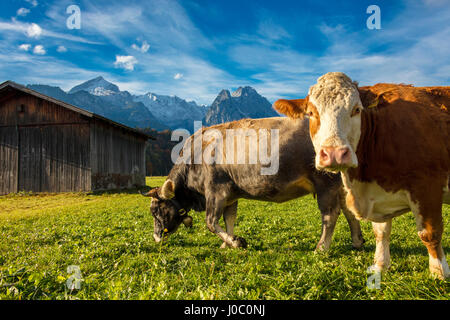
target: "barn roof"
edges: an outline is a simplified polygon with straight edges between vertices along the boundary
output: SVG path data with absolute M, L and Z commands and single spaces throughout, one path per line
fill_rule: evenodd
M 0 96 L 5 93 L 11 88 L 34 96 L 43 99 L 61 106 L 65 108 L 83 115 L 89 118 L 97 119 L 101 121 L 105 122 L 113 126 L 119 127 L 126 130 L 134 133 L 147 139 L 155 140 L 155 138 L 138 130 L 104 117 L 95 113 L 86 110 L 67 103 L 62 101 L 40 93 L 34 90 L 28 88 L 22 85 L 16 83 L 12 81 L 6 81 L 0 84 Z

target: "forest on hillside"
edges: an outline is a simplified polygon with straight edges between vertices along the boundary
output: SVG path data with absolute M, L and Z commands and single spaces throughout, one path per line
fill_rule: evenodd
M 146 176 L 167 176 L 173 165 L 171 157 L 172 148 L 179 142 L 175 141 L 171 141 L 171 136 L 172 132 L 169 130 L 159 131 L 149 128 L 145 128 L 147 129 L 142 129 L 143 132 L 155 138 L 155 140 L 149 139 L 147 143 L 146 154 Z

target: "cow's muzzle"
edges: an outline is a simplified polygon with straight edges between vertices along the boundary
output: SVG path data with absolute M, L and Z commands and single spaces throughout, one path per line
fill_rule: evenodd
M 322 147 L 319 152 L 319 164 L 320 168 L 333 170 L 334 171 L 339 171 L 350 167 L 354 167 L 355 165 L 352 160 L 352 153 L 349 147 L 346 146 L 342 147 Z
M 162 234 L 155 233 L 154 232 L 153 237 L 156 243 L 159 243 L 164 240 L 167 240 L 168 236 L 169 238 L 169 234 L 167 230 L 168 229 L 164 229 L 161 233 Z
M 162 239 L 163 238 L 158 235 L 154 233 L 153 236 L 154 239 L 156 243 L 162 242 L 161 241 Z

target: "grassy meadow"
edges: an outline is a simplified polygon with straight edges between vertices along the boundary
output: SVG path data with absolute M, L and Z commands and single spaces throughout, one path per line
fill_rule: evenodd
M 343 215 L 339 218 L 331 249 L 327 254 L 314 251 L 321 229 L 321 218 L 315 200 L 309 196 L 281 204 L 243 200 L 239 202 L 236 234 L 245 238 L 250 246 L 246 249 L 220 249 L 221 241 L 206 228 L 203 213 L 191 213 L 195 222 L 192 230 L 182 227 L 162 245 L 155 243 L 152 236 L 153 219 L 149 211 L 149 199 L 141 196 L 135 191 L 35 195 L 23 193 L 0 197 L 0 299 L 450 299 L 450 281 L 433 280 L 428 270 L 428 253 L 416 234 L 414 216 L 410 213 L 394 219 L 391 240 L 392 267 L 389 272 L 382 274 L 380 289 L 370 289 L 365 285 L 368 277 L 367 267 L 372 264 L 375 244 L 370 223 L 362 222 L 365 245 L 361 250 L 352 250 L 349 228 Z M 71 274 L 66 271 L 69 265 L 78 265 L 82 277 L 81 288 L 69 290 L 65 284 Z M 444 205 L 445 231 L 442 245 L 450 260 L 450 205 Z M 148 180 L 148 185 L 154 186 L 163 184 L 164 177 L 153 177 Z

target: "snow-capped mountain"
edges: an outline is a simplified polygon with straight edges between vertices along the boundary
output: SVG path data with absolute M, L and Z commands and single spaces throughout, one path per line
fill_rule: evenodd
M 216 98 L 210 107 L 200 106 L 194 101 L 187 101 L 176 96 L 161 95 L 149 92 L 143 95 L 133 95 L 126 91 L 120 91 L 119 87 L 101 77 L 97 77 L 74 87 L 67 92 L 59 88 L 45 85 L 28 85 L 29 88 L 95 113 L 132 127 L 151 128 L 158 130 L 183 128 L 192 132 L 194 121 L 202 121 L 205 126 L 246 118 L 258 118 L 278 116 L 267 99 L 258 94 L 256 90 L 251 87 L 240 87 L 235 91 L 231 93 L 227 90 L 222 90 Z
M 240 87 L 232 93 L 227 90 L 222 90 L 216 98 L 206 114 L 203 122 L 207 125 L 212 125 L 244 118 L 259 118 L 279 116 L 277 112 L 272 107 L 271 103 L 265 98 L 258 94 L 254 88 L 248 86 L 244 87 Z
M 150 127 L 157 130 L 169 129 L 169 126 L 162 124 L 142 103 L 133 101 L 131 94 L 126 91 L 120 91 L 117 86 L 107 81 L 101 77 L 97 77 L 74 87 L 70 91 L 66 92 L 59 88 L 45 85 L 28 85 L 29 88 L 68 103 L 103 116 L 110 119 L 132 127 L 146 128 Z
M 74 87 L 67 93 L 72 94 L 79 91 L 85 91 L 93 95 L 100 96 L 106 96 L 115 94 L 120 92 L 119 87 L 114 84 L 107 81 L 101 76 L 99 76 Z
M 139 96 L 134 96 L 134 101 L 143 103 L 159 120 L 161 122 L 167 125 L 173 129 L 178 128 L 184 128 L 191 129 L 194 121 L 201 121 L 206 113 L 207 109 L 206 107 L 199 106 L 193 101 L 189 102 L 176 96 L 170 96 L 154 94 L 149 92 L 149 93 Z

